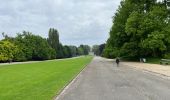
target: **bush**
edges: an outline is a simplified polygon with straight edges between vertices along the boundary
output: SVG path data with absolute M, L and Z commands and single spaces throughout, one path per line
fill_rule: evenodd
M 166 53 L 164 56 L 165 59 L 170 59 L 170 53 Z
M 14 44 L 6 40 L 2 41 L 0 41 L 0 62 L 6 62 L 13 59 L 16 52 L 17 48 Z

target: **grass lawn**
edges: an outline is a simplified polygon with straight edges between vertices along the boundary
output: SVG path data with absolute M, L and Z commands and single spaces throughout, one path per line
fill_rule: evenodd
M 52 100 L 64 86 L 70 82 L 87 64 L 89 64 L 93 57 L 89 56 L 85 56 L 87 57 L 83 57 L 72 59 L 61 60 L 55 61 L 57 60 L 51 61 L 46 61 L 42 62 L 25 64 L 7 65 L 1 65 L 0 68 L 0 100 Z
M 160 58 L 148 57 L 149 58 L 144 58 L 146 59 L 146 63 L 155 64 L 160 64 L 160 62 L 162 58 Z M 124 58 L 121 60 L 126 61 L 131 61 L 136 62 L 140 62 L 139 59 L 140 58 Z
M 160 64 L 160 62 L 161 58 L 146 58 L 147 62 L 147 63 L 156 64 Z

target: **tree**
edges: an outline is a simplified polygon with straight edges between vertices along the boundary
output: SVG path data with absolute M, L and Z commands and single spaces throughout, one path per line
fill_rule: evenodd
M 95 45 L 92 47 L 92 51 L 93 51 L 95 55 L 99 56 L 100 51 L 99 50 L 99 45 Z
M 72 58 L 73 57 L 77 56 L 77 47 L 75 46 L 69 46 L 71 53 Z
M 71 50 L 69 47 L 70 46 L 64 46 L 63 49 L 64 54 L 64 58 L 68 58 L 72 57 Z
M 141 24 L 143 20 L 143 18 L 146 16 L 142 15 L 144 14 L 136 11 L 135 11 L 133 12 L 132 12 L 127 20 L 125 30 L 126 33 L 129 38 L 128 42 L 124 43 L 121 49 L 120 54 L 122 56 L 136 57 L 140 56 L 140 54 L 141 52 L 140 53 L 141 48 L 140 46 L 141 38 L 143 38 L 144 34 L 145 34 L 143 29 L 141 28 Z
M 82 48 L 83 55 L 88 55 L 90 51 L 90 46 L 86 45 L 80 45 L 79 49 L 80 48 Z
M 17 49 L 17 46 L 16 46 L 12 43 L 8 41 L 4 40 L 5 41 L 0 41 L 0 62 L 5 62 L 13 60 L 15 54 Z
M 145 31 L 145 37 L 140 41 L 142 41 L 141 44 L 142 46 L 145 50 L 145 52 L 150 52 L 150 54 L 151 55 L 156 57 L 159 56 L 163 56 L 165 52 L 168 45 L 166 41 L 165 40 L 168 36 L 165 34 L 168 34 L 168 32 L 165 32 L 166 27 L 168 26 L 167 15 L 168 15 L 166 10 L 164 6 L 155 5 L 157 6 L 153 6 L 151 10 L 147 15 L 144 20 L 141 26 L 144 27 L 146 27 L 144 31 Z M 167 37 L 165 37 L 166 35 Z M 151 52 L 149 51 L 153 51 Z
M 121 1 L 120 5 L 114 17 L 113 18 L 113 25 L 110 32 L 110 36 L 108 40 L 107 39 L 106 47 L 104 51 L 104 56 L 111 58 L 116 57 L 118 55 L 117 52 L 118 50 L 119 52 L 122 46 L 123 46 L 125 42 L 129 41 L 129 37 L 126 33 L 125 30 L 127 19 L 128 19 L 130 14 L 134 11 L 135 7 L 135 5 L 128 0 L 124 0 L 126 1 Z M 115 54 L 117 55 L 114 55 Z
M 84 55 L 84 51 L 82 47 L 78 47 L 78 53 L 79 57 L 80 55 Z
M 10 60 L 17 61 L 21 61 L 40 60 L 46 60 L 58 58 L 67 58 L 74 57 L 80 55 L 86 55 L 89 53 L 90 49 L 91 48 L 87 45 L 82 45 L 78 48 L 75 46 L 66 46 L 68 45 L 63 46 L 60 42 L 58 33 L 56 29 L 50 29 L 49 34 L 49 38 L 47 39 L 40 37 L 42 36 L 36 35 L 35 35 L 30 32 L 23 31 L 23 33 L 17 33 L 17 36 L 15 37 L 10 37 L 4 33 L 1 35 L 3 35 L 5 39 L 1 41 L 0 42 L 0 62 L 6 62 Z
M 105 48 L 105 44 L 101 44 L 100 46 L 99 44 L 99 55 L 102 56 L 103 56 L 104 48 Z
M 35 35 L 31 34 L 33 33 L 27 32 L 24 31 L 23 34 L 18 34 L 16 38 L 11 40 L 12 41 L 20 48 L 17 51 L 17 55 L 15 55 L 14 60 L 17 61 L 34 60 L 44 60 L 56 58 L 53 56 L 57 54 L 53 51 L 55 50 L 51 48 L 46 39 L 43 38 L 39 36 Z
M 159 57 L 164 55 L 170 50 L 169 47 L 169 33 L 170 35 L 169 28 L 168 28 L 170 23 L 169 18 L 168 10 L 166 8 L 163 4 L 164 3 L 157 3 L 156 0 L 141 0 L 137 1 L 135 0 L 126 0 L 122 1 L 117 11 L 117 12 L 113 18 L 113 25 L 110 32 L 110 36 L 105 47 L 103 54 L 106 57 L 113 58 L 119 56 L 132 58 L 133 57 L 137 58 L 140 57 L 147 57 L 152 56 Z
M 166 50 L 166 44 L 165 46 L 163 39 L 164 41 L 165 36 L 164 38 L 164 34 L 162 34 L 159 32 L 153 32 L 152 34 L 148 35 L 148 38 L 143 41 L 143 47 L 148 49 L 151 50 L 152 50 L 152 54 L 154 57 L 161 56 L 163 56 L 158 54 Z
M 41 38 L 43 37 L 38 36 L 34 36 L 34 38 L 33 38 L 35 41 L 34 45 L 35 44 L 37 44 L 33 46 L 35 46 L 33 50 L 33 55 L 32 59 L 37 60 L 45 60 L 54 58 L 56 58 L 51 55 L 55 55 L 54 50 L 55 49 L 53 49 L 49 46 L 47 41 L 46 40 L 46 39 Z
M 104 48 L 105 48 L 105 44 L 100 44 L 102 45 L 95 45 L 92 47 L 92 51 L 93 51 L 95 55 L 100 56 L 102 56 Z
M 62 58 L 63 56 L 62 48 L 62 44 L 60 44 L 59 38 L 59 34 L 57 30 L 53 28 L 50 28 L 48 36 L 48 42 L 50 46 L 54 49 L 55 49 L 56 53 L 56 58 Z

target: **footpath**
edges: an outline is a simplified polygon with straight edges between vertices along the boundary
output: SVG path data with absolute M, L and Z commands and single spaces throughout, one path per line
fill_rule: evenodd
M 136 62 L 122 62 L 122 64 L 127 66 L 136 68 L 137 69 L 141 69 L 145 71 L 152 72 L 153 73 L 162 75 L 170 78 L 170 66 L 168 65 L 163 65 L 155 64 L 151 64 Z

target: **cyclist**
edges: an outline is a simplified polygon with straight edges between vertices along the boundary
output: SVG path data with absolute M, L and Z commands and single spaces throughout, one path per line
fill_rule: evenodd
M 120 62 L 119 58 L 116 58 L 116 63 L 118 67 Z

